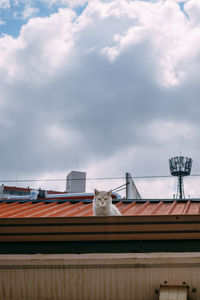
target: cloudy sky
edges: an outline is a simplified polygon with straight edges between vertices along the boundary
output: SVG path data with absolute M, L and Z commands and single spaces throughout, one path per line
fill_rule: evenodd
M 65 182 L 43 182 L 44 179 L 64 178 L 72 170 L 87 171 L 87 177 L 124 177 L 126 170 L 134 176 L 161 175 L 169 175 L 168 158 L 180 154 L 193 158 L 193 174 L 200 174 L 200 97 L 200 0 L 179 1 L 175 0 L 134 1 L 125 0 L 0 0 L 0 137 L 1 148 L 0 165 L 0 180 L 40 179 L 40 182 L 17 183 L 18 186 L 28 185 L 35 187 L 65 189 Z M 171 197 L 176 190 L 176 178 L 158 178 L 156 179 L 139 179 L 135 180 L 142 197 Z M 200 177 L 190 177 L 185 180 L 185 196 L 200 197 L 199 183 Z M 88 192 L 95 187 L 100 189 L 113 188 L 123 183 L 125 179 L 88 181 Z

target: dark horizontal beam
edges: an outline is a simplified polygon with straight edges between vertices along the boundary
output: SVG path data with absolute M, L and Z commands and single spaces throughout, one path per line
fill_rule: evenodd
M 173 215 L 157 216 L 116 216 L 98 217 L 94 216 L 88 217 L 84 217 L 34 218 L 4 218 L 0 219 L 0 242 L 47 242 L 70 241 L 111 241 L 144 240 L 165 240 L 200 239 L 200 215 L 183 215 L 179 216 Z
M 138 240 L 136 241 L 98 241 L 66 242 L 6 242 L 0 244 L 0 254 L 35 254 L 39 253 L 44 254 L 70 254 L 99 253 L 132 253 L 165 252 L 200 252 L 200 240 L 190 240 L 188 244 L 188 240 L 153 240 L 149 241 L 143 240 Z

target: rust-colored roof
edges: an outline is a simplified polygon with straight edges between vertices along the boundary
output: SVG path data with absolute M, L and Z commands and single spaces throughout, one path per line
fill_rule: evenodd
M 182 200 L 160 200 L 143 200 L 113 199 L 113 202 L 121 212 L 123 216 L 98 216 L 93 217 L 92 203 L 92 199 L 67 199 L 60 197 L 60 199 L 38 199 L 34 201 L 24 200 L 16 200 L 0 199 L 0 242 L 36 242 L 47 241 L 51 242 L 64 241 L 103 241 L 148 240 L 200 239 L 200 199 Z
M 39 217 L 31 218 L 8 218 L 0 218 L 0 247 L 2 242 L 79 242 L 88 241 L 92 242 L 97 241 L 122 241 L 155 240 L 200 240 L 200 215 L 161 215 L 163 216 L 155 215 L 156 216 L 149 215 L 143 216 L 139 215 L 135 216 L 109 216 L 105 217 L 101 216 L 94 217 L 88 216 L 69 216 L 67 217 L 49 217 L 43 218 Z M 82 205 L 73 204 L 76 205 L 76 209 Z M 54 204 L 51 204 L 51 208 L 53 209 Z M 86 204 L 85 207 L 89 206 L 91 204 Z
M 29 193 L 33 188 L 27 187 L 27 188 L 12 186 L 8 186 L 4 185 L 3 187 L 4 191 L 9 192 L 7 191 L 18 192 L 25 192 Z M 47 190 L 47 194 L 62 194 L 66 192 L 64 192 L 51 190 Z
M 11 191 L 20 192 L 18 191 L 23 192 L 30 192 L 31 189 L 29 188 L 25 188 L 13 186 L 3 186 L 5 192 L 6 191 Z
M 51 217 L 68 217 L 91 216 L 93 215 L 92 204 L 91 200 L 78 199 L 70 201 L 65 199 L 60 200 L 48 201 L 42 199 L 34 202 L 28 201 L 12 201 L 8 202 L 4 201 L 0 202 L 0 218 L 36 218 L 40 217 L 44 218 Z M 114 203 L 118 208 L 121 212 L 123 216 L 153 216 L 176 215 L 200 215 L 200 201 L 185 200 L 181 201 L 164 201 L 166 200 L 160 201 L 151 200 L 145 201 L 127 201 L 123 199 L 117 199 Z

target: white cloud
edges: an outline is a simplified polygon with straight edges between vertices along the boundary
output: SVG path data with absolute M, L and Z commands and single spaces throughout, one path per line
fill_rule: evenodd
M 61 5 L 65 5 L 71 7 L 81 6 L 85 4 L 89 0 L 40 0 L 45 3 L 46 3 L 46 5 L 50 6 L 57 5 L 57 6 Z
M 22 14 L 22 18 L 25 19 L 27 19 L 35 15 L 39 10 L 38 8 L 29 6 L 28 4 L 26 7 L 25 5 L 25 8 Z
M 191 0 L 189 1 L 185 4 L 184 9 L 189 16 L 191 22 L 194 26 L 198 26 L 198 25 L 200 22 L 200 2 L 197 0 Z
M 108 25 L 109 19 L 112 20 L 113 25 L 122 22 L 120 33 L 118 30 L 119 24 L 116 28 L 116 33 L 111 27 L 108 32 L 103 34 L 108 38 L 96 41 L 98 37 L 93 36 L 94 40 L 94 45 L 91 40 L 90 45 L 84 44 L 85 50 L 94 49 L 99 50 L 104 54 L 112 61 L 118 58 L 131 48 L 141 45 L 148 44 L 149 52 L 149 56 L 157 63 L 156 70 L 157 83 L 167 87 L 178 85 L 187 75 L 188 70 L 195 59 L 197 58 L 200 47 L 199 28 L 193 25 L 193 19 L 189 21 L 181 11 L 177 3 L 169 1 L 164 2 L 158 1 L 155 3 L 142 2 L 138 1 L 128 2 L 125 0 L 112 1 L 108 3 L 104 3 L 96 0 L 89 3 L 82 16 L 81 15 L 75 23 L 73 13 L 64 9 L 48 18 L 39 18 L 29 21 L 27 25 L 23 27 L 19 40 L 23 40 L 28 48 L 30 39 L 34 39 L 34 45 L 33 50 L 40 51 L 41 66 L 50 63 L 49 70 L 61 64 L 65 56 L 73 49 L 73 45 L 76 40 L 75 32 L 79 34 L 90 32 L 90 37 L 93 33 L 92 28 L 98 27 L 97 29 L 101 35 L 104 29 L 104 25 Z M 37 9 L 30 6 L 27 6 L 23 13 L 23 18 L 28 18 L 31 14 L 36 12 Z M 185 5 L 191 6 L 192 0 Z M 124 20 L 125 15 L 128 18 L 125 24 Z M 91 29 L 89 29 L 88 24 L 92 24 Z M 134 25 L 130 26 L 131 22 Z M 43 36 L 42 40 L 39 39 Z
M 1 8 L 5 9 L 10 7 L 10 0 L 0 0 L 0 8 Z
M 182 150 L 184 154 L 194 157 L 194 171 L 200 169 L 198 164 L 200 141 L 198 136 L 199 120 L 199 64 L 200 40 L 198 19 L 192 10 L 195 1 L 188 0 L 184 7 L 190 19 L 182 12 L 177 1 L 128 1 L 124 0 L 106 1 L 94 0 L 90 2 L 79 17 L 72 9 L 63 8 L 48 17 L 32 18 L 22 27 L 18 39 L 5 35 L 0 38 L 0 89 L 1 95 L 0 110 L 3 117 L 0 123 L 1 157 L 1 177 L 13 177 L 16 171 L 19 177 L 38 177 L 45 178 L 59 174 L 65 174 L 72 169 L 78 156 L 80 169 L 88 171 L 88 177 L 114 177 L 123 176 L 127 170 L 134 175 L 168 174 L 168 158 Z M 143 197 L 150 197 L 156 193 L 167 197 L 171 194 L 172 186 L 171 181 L 167 182 L 167 192 L 164 183 L 158 180 L 154 183 L 145 181 L 138 182 Z M 96 184 L 101 188 L 111 188 L 124 183 L 120 180 L 115 182 L 90 182 L 90 191 Z M 191 195 L 198 195 L 198 190 L 195 186 Z
M 0 20 L 0 26 L 6 23 L 6 22 L 1 19 Z
M 72 33 L 72 21 L 74 17 L 74 13 L 67 9 L 60 9 L 59 13 L 51 15 L 51 17 L 30 19 L 28 23 L 22 27 L 19 38 L 15 39 L 10 36 L 6 35 L 0 38 L 0 54 L 1 52 L 0 66 L 3 71 L 4 69 L 5 79 L 14 81 L 15 80 L 28 80 L 33 79 L 37 82 L 45 80 L 51 75 L 54 70 L 61 66 L 64 59 L 66 59 L 69 52 L 73 46 Z
M 185 43 L 185 39 L 190 39 L 191 42 L 190 34 L 194 34 L 194 28 L 191 28 L 190 23 L 180 9 L 176 2 L 166 1 L 167 2 L 158 1 L 155 3 L 150 3 L 135 1 L 127 3 L 126 1 L 118 1 L 123 8 L 127 10 L 127 17 L 134 19 L 136 23 L 121 35 L 115 35 L 113 38 L 114 46 L 108 46 L 103 49 L 103 53 L 106 53 L 111 60 L 115 59 L 123 53 L 128 48 L 139 43 L 149 42 L 151 54 L 157 59 L 160 71 L 158 82 L 165 86 L 173 86 L 178 84 L 184 78 L 185 70 L 181 64 L 182 59 L 186 59 L 192 49 L 191 43 Z M 112 7 L 112 9 L 104 15 L 117 15 L 117 8 Z M 190 45 L 185 52 L 183 57 L 183 45 Z M 199 36 L 196 32 L 195 37 L 199 40 Z M 198 48 L 199 50 L 200 43 L 198 43 Z M 124 10 L 120 10 L 121 13 Z

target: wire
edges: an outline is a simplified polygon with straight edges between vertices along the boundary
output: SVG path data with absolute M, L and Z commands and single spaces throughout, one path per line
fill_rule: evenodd
M 34 182 L 40 181 L 45 182 L 50 181 L 48 182 L 62 181 L 66 181 L 66 179 L 62 179 L 64 178 L 60 179 L 24 179 L 18 180 L 20 179 L 10 180 L 0 180 L 0 182 Z M 78 181 L 85 180 L 87 181 L 92 180 L 115 180 L 126 179 L 126 177 L 124 176 L 122 177 L 104 177 L 88 178 L 84 179 L 80 178 L 75 179 L 75 178 L 69 180 L 74 180 Z M 130 177 L 128 178 L 137 179 L 153 178 L 168 177 L 172 177 L 167 175 L 165 176 L 138 176 Z
M 39 182 L 37 181 L 47 182 L 66 181 L 66 178 L 62 178 L 60 179 L 57 178 L 53 179 L 24 179 L 18 180 L 20 179 L 10 180 L 0 180 L 1 183 L 9 183 L 16 182 L 14 183 L 23 182 Z M 75 181 L 84 180 L 88 181 L 91 180 L 113 180 L 126 179 L 125 175 L 121 177 L 104 177 L 88 178 L 84 179 L 80 178 L 74 179 L 69 179 L 72 180 L 77 180 Z M 149 175 L 145 176 L 133 176 L 128 178 L 137 179 L 148 179 L 165 178 L 172 178 L 172 176 L 170 175 Z M 200 174 L 191 174 L 190 177 L 196 177 L 200 176 Z
M 130 182 L 126 183 L 117 187 L 113 189 L 112 190 L 112 191 L 116 191 L 120 188 L 123 187 L 129 184 L 129 183 Z M 125 187 L 125 188 L 126 188 L 127 187 Z
M 125 190 L 127 188 L 125 187 L 123 188 L 122 188 L 118 190 L 114 191 L 117 193 L 120 191 Z

